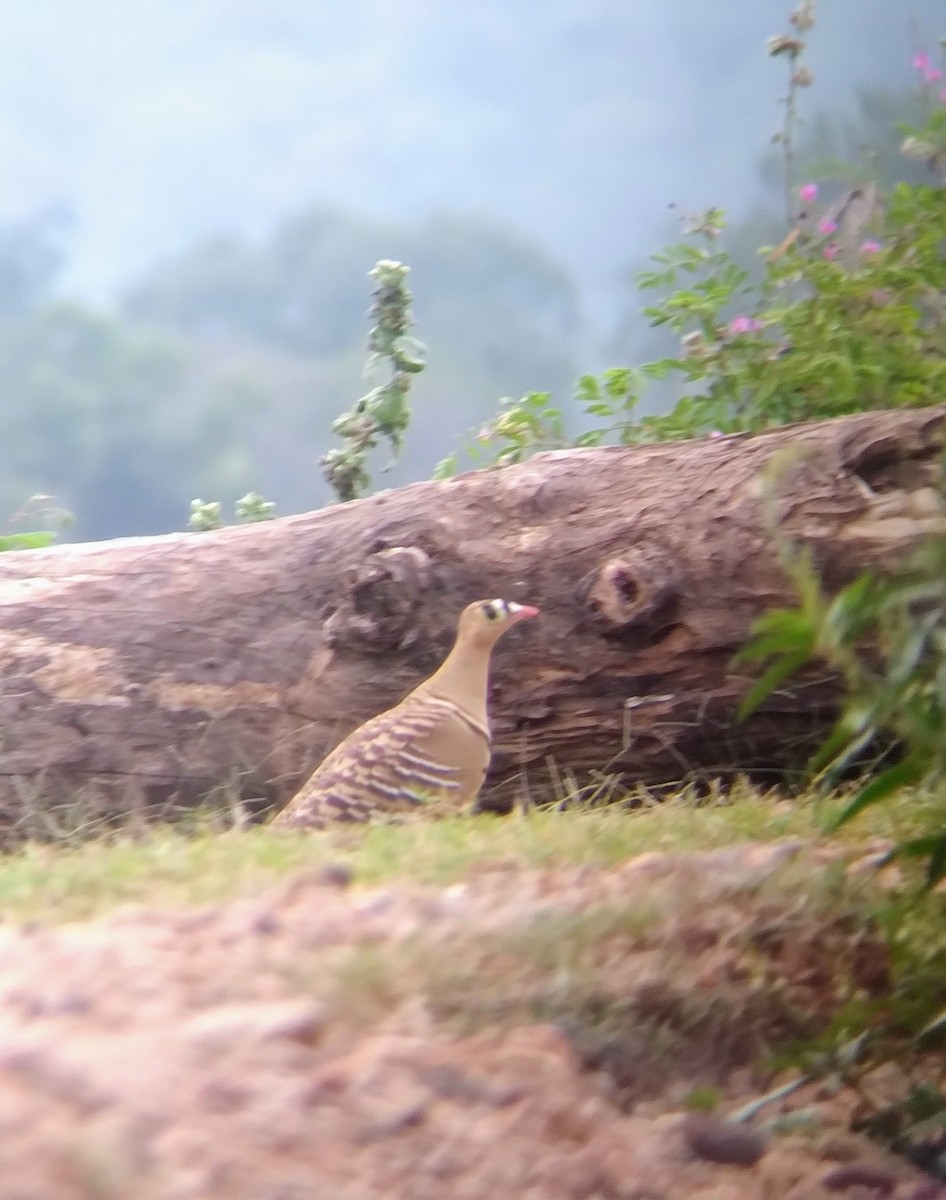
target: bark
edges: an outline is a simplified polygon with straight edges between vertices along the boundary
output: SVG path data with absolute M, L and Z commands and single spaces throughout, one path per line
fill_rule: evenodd
M 539 604 L 544 615 L 507 635 L 494 654 L 492 795 L 502 805 L 527 786 L 535 797 L 563 774 L 653 784 L 685 775 L 779 766 L 822 735 L 837 706 L 836 684 L 820 669 L 785 687 L 751 721 L 739 726 L 734 715 L 750 676 L 730 663 L 758 613 L 792 598 L 766 518 L 765 481 L 776 467 L 780 534 L 808 546 L 831 587 L 870 567 L 888 567 L 925 531 L 943 526 L 933 481 L 946 428 L 946 408 L 867 414 L 769 432 L 646 447 L 565 451 L 541 455 L 520 466 L 413 485 L 342 506 L 249 527 L 2 554 L 0 564 L 0 829 L 75 819 L 77 814 L 193 804 L 216 791 L 261 806 L 282 802 L 329 749 L 363 719 L 393 703 L 436 666 L 451 644 L 457 613 L 469 599 L 498 596 Z

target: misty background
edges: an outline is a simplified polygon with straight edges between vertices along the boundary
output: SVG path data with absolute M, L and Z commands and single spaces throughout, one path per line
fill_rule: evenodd
M 735 243 L 747 248 L 785 232 L 784 198 L 770 140 L 781 121 L 787 64 L 766 56 L 765 38 L 788 29 L 789 0 L 460 0 L 346 0 L 47 0 L 43 5 L 4 4 L 0 20 L 0 532 L 22 527 L 24 501 L 40 492 L 76 514 L 70 540 L 183 529 L 193 497 L 231 502 L 250 489 L 262 491 L 284 515 L 330 501 L 317 461 L 333 443 L 330 422 L 361 393 L 371 266 L 382 256 L 410 264 L 417 330 L 431 357 L 411 396 L 415 414 L 402 460 L 378 486 L 422 478 L 507 396 L 548 389 L 566 406 L 577 375 L 630 361 L 651 337 L 637 309 L 632 275 L 679 230 L 679 214 L 717 205 L 727 210 Z M 887 135 L 890 163 L 896 158 L 889 126 L 916 91 L 909 60 L 943 34 L 938 0 L 821 0 L 807 58 L 816 82 L 802 97 L 802 155 L 863 155 L 863 144 Z

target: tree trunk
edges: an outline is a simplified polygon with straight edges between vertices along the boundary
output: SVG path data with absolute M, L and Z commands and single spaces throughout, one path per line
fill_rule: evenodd
M 522 465 L 406 487 L 342 506 L 247 527 L 0 555 L 0 828 L 37 829 L 97 813 L 193 804 L 216 791 L 264 805 L 283 801 L 329 749 L 363 719 L 395 702 L 435 667 L 450 645 L 458 612 L 471 599 L 498 596 L 538 604 L 544 613 L 503 640 L 494 657 L 492 798 L 505 804 L 526 784 L 538 796 L 562 773 L 658 783 L 687 773 L 775 767 L 819 738 L 836 709 L 836 685 L 819 669 L 788 685 L 744 726 L 734 719 L 748 676 L 730 664 L 757 614 L 793 598 L 766 520 L 766 477 L 776 478 L 778 527 L 784 536 L 809 546 L 830 587 L 841 584 L 866 567 L 891 565 L 923 531 L 943 526 L 933 479 L 946 428 L 946 408 L 865 414 L 770 432 L 643 447 L 564 451 L 540 455 Z

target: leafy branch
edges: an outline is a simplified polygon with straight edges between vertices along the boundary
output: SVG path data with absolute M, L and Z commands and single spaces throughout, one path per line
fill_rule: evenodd
M 369 488 L 368 455 L 382 439 L 387 440 L 394 456 L 400 452 L 411 415 L 408 398 L 413 376 L 424 369 L 426 348 L 409 334 L 414 322 L 410 306 L 412 295 L 406 283 L 411 268 L 399 262 L 384 260 L 378 262 L 369 274 L 376 284 L 369 316 L 376 321 L 369 336 L 366 376 L 371 379 L 386 360 L 390 364 L 391 376 L 357 400 L 350 411 L 342 414 L 333 422 L 332 430 L 344 439 L 344 445 L 329 451 L 321 460 L 323 473 L 341 502 L 361 496 Z

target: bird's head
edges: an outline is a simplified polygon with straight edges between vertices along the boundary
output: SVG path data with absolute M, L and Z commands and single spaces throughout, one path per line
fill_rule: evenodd
M 535 607 L 501 599 L 476 601 L 468 606 L 461 614 L 458 627 L 458 639 L 489 648 L 511 627 L 521 621 L 538 615 L 540 610 Z

